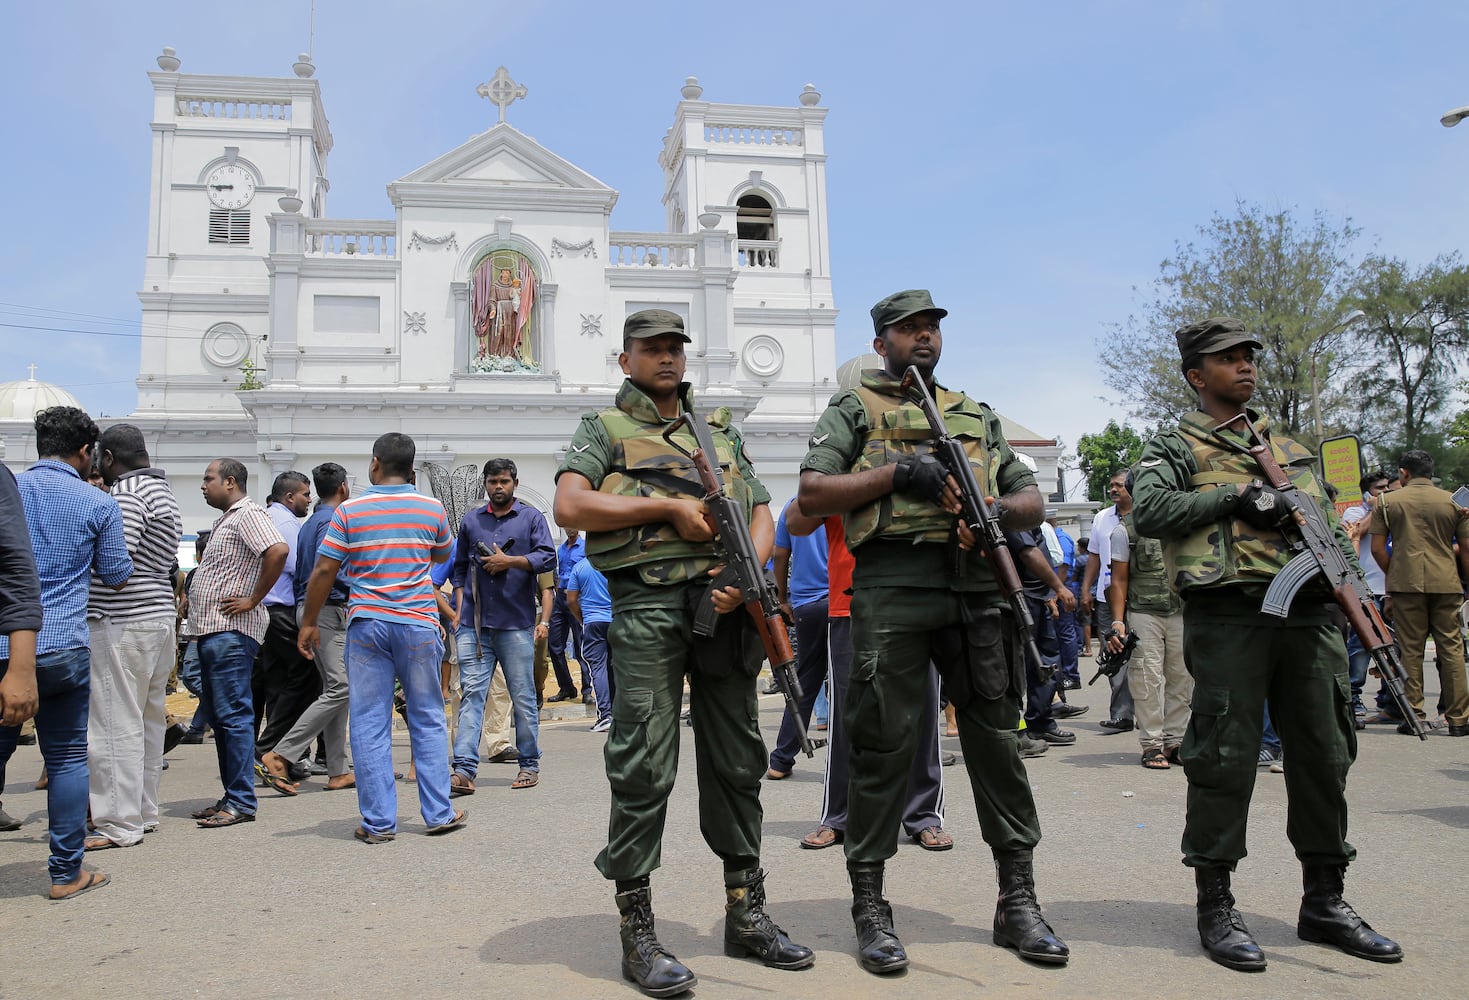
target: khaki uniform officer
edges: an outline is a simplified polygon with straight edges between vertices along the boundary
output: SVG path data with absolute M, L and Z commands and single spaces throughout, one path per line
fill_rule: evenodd
M 664 310 L 644 310 L 626 319 L 620 365 L 627 376 L 612 407 L 584 416 L 557 476 L 556 522 L 585 531 L 587 559 L 607 577 L 614 617 L 608 635 L 618 673 L 604 763 L 612 793 L 608 844 L 595 859 L 599 870 L 616 884 L 623 948 L 623 974 L 651 996 L 672 996 L 694 986 L 695 975 L 658 944 L 654 931 L 648 875 L 659 865 L 668 798 L 676 776 L 683 683 L 689 677 L 702 834 L 724 866 L 727 891 L 725 949 L 731 956 L 754 955 L 773 968 L 798 969 L 813 964 L 813 952 L 792 942 L 764 912 L 760 790 L 767 754 L 758 727 L 755 682 L 764 654 L 735 587 L 710 594 L 710 574 L 718 559 L 701 498 L 704 494 L 691 461 L 662 439 L 663 430 L 692 405 L 684 378 L 686 336 L 680 316 Z M 723 409 L 707 417 L 727 489 L 743 505 L 759 556 L 768 559 L 775 540 L 768 495 L 749 462 L 740 436 Z M 697 640 L 693 633 L 694 610 L 709 600 L 722 614 L 716 636 Z M 676 437 L 690 452 L 698 445 L 685 428 Z
M 1469 736 L 1469 688 L 1466 684 L 1464 645 L 1459 626 L 1459 611 L 1464 599 L 1461 575 L 1469 576 L 1469 531 L 1451 494 L 1432 485 L 1433 458 L 1421 449 L 1405 452 L 1400 462 L 1401 489 L 1380 496 L 1371 516 L 1372 553 L 1386 573 L 1386 589 L 1391 601 L 1393 626 L 1402 651 L 1408 679 L 1406 694 L 1416 713 L 1423 719 L 1423 667 L 1426 638 L 1432 633 L 1449 736 Z M 1460 544 L 1457 560 L 1452 549 L 1456 541 Z M 1413 732 L 1405 721 L 1399 730 Z M 1392 552 L 1388 552 L 1388 535 L 1392 540 Z
M 917 366 L 931 385 L 951 435 L 961 440 L 981 489 L 1000 497 L 1001 523 L 1009 529 L 1035 528 L 1043 518 L 1043 502 L 1032 475 L 1007 445 L 993 410 L 931 381 L 941 350 L 940 320 L 945 314 L 922 289 L 893 294 L 873 307 L 874 349 L 884 360 L 884 369 L 864 372 L 860 386 L 835 396 L 815 427 L 800 478 L 799 505 L 808 516 L 843 515 L 847 542 L 855 558 L 851 612 L 854 650 L 844 721 L 850 740 L 850 799 L 845 845 L 861 964 L 872 973 L 895 972 L 908 964 L 882 890 L 885 860 L 895 855 L 906 777 L 920 739 L 932 738 L 917 725 L 934 662 L 944 671 L 985 840 L 995 856 L 1001 892 L 993 939 L 1036 961 L 1064 965 L 1070 952 L 1045 923 L 1036 901 L 1031 854 L 1040 837 L 1039 823 L 1015 734 L 1025 673 L 1018 630 L 988 563 L 959 524 L 958 487 L 933 455 L 932 432 L 919 407 L 907 402 L 899 380 L 909 365 Z
M 1138 534 L 1161 539 L 1169 582 L 1184 600 L 1184 658 L 1195 685 L 1181 755 L 1189 786 L 1182 847 L 1184 864 L 1196 870 L 1198 927 L 1203 948 L 1220 964 L 1243 971 L 1263 970 L 1267 962 L 1234 906 L 1229 876 L 1246 852 L 1245 834 L 1266 701 L 1289 763 L 1285 775 L 1289 806 L 1287 834 L 1303 867 L 1305 888 L 1297 930 L 1304 940 L 1329 942 L 1356 956 L 1384 962 L 1402 959 L 1398 945 L 1374 932 L 1342 899 L 1344 871 L 1356 854 L 1347 840 L 1346 776 L 1357 750 L 1344 643 L 1328 614 L 1331 592 L 1320 575 L 1301 588 L 1284 620 L 1260 611 L 1265 590 L 1293 554 L 1279 526 L 1284 508 L 1278 492 L 1262 484 L 1256 459 L 1240 450 L 1251 443 L 1237 424 L 1219 431 L 1219 424 L 1244 413 L 1299 492 L 1318 504 L 1353 566 L 1356 556 L 1315 476 L 1313 454 L 1286 436 L 1272 433 L 1267 419 L 1246 408 L 1255 388 L 1254 352 L 1262 345 L 1237 319 L 1213 318 L 1177 330 L 1182 374 L 1198 396 L 1199 410 L 1182 415 L 1178 427 L 1147 442 L 1136 469 L 1133 517 Z

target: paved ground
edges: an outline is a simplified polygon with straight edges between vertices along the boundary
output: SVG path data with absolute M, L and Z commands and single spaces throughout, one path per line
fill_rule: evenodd
M 1399 966 L 1372 965 L 1295 939 L 1299 874 L 1284 837 L 1285 803 L 1281 776 L 1260 773 L 1252 819 L 1252 853 L 1235 880 L 1243 911 L 1271 961 L 1264 975 L 1231 973 L 1202 957 L 1193 927 L 1192 880 L 1177 858 L 1185 787 L 1182 771 L 1145 772 L 1131 734 L 1102 736 L 1103 684 L 1074 699 L 1093 707 L 1075 726 L 1080 742 L 1029 763 L 1046 835 L 1038 855 L 1041 897 L 1051 922 L 1074 950 L 1064 971 L 1033 967 L 988 942 L 995 884 L 961 765 L 948 771 L 948 827 L 958 842 L 950 853 L 928 853 L 906 842 L 889 866 L 889 894 L 914 966 L 900 978 L 880 980 L 861 971 L 854 957 L 841 850 L 799 850 L 818 810 L 822 756 L 799 763 L 793 778 L 766 786 L 765 856 L 772 913 L 819 957 L 813 970 L 785 974 L 721 955 L 722 890 L 718 865 L 699 839 L 689 742 L 684 742 L 686 777 L 674 793 L 663 867 L 653 878 L 661 938 L 700 976 L 699 996 L 1018 996 L 1054 999 L 1103 997 L 1462 997 L 1469 978 L 1464 901 L 1469 898 L 1469 742 L 1436 735 L 1424 745 L 1378 726 L 1363 734 L 1351 784 L 1352 838 L 1363 858 L 1348 874 L 1349 898 L 1371 921 L 1403 943 L 1409 958 Z M 234 829 L 198 831 L 187 813 L 219 794 L 211 745 L 179 747 L 164 778 L 163 827 L 139 848 L 91 855 L 113 885 L 62 905 L 45 900 L 45 798 L 29 785 L 40 764 L 34 747 L 21 748 L 11 765 L 3 803 L 26 824 L 19 833 L 0 834 L 0 998 L 145 994 L 152 997 L 637 996 L 619 977 L 615 912 L 610 889 L 590 864 L 604 837 L 607 800 L 598 736 L 585 731 L 590 719 L 545 723 L 544 778 L 535 790 L 510 791 L 513 766 L 485 765 L 467 829 L 441 839 L 424 838 L 412 785 L 400 785 L 401 837 L 392 844 L 368 848 L 350 838 L 357 819 L 352 793 L 323 793 L 317 779 L 295 800 L 263 790 L 259 822 Z M 779 720 L 779 698 L 761 699 L 768 740 Z M 399 732 L 397 752 L 406 761 L 406 736 Z

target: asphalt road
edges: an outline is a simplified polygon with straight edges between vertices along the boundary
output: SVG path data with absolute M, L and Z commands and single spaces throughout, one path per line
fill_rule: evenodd
M 1104 684 L 1073 697 L 1092 709 L 1072 726 L 1080 740 L 1028 763 L 1046 836 L 1037 854 L 1039 893 L 1048 918 L 1074 952 L 1067 969 L 1036 968 L 989 943 L 995 884 L 989 852 L 981 840 L 963 764 L 947 770 L 947 828 L 957 840 L 953 851 L 931 854 L 905 841 L 888 868 L 888 894 L 913 966 L 900 977 L 879 979 L 859 969 L 854 953 L 841 849 L 803 851 L 797 843 L 818 818 L 823 752 L 765 791 L 765 851 L 771 913 L 797 940 L 818 950 L 814 969 L 786 974 L 721 954 L 722 886 L 719 864 L 699 838 L 689 729 L 683 730 L 684 776 L 673 795 L 663 861 L 652 882 L 661 940 L 700 976 L 696 996 L 1019 996 L 1058 1000 L 1107 997 L 1463 997 L 1468 979 L 1469 742 L 1435 734 L 1425 745 L 1378 725 L 1362 734 L 1360 758 L 1351 775 L 1352 839 L 1362 858 L 1348 873 L 1348 898 L 1377 928 L 1402 942 L 1408 958 L 1393 967 L 1363 962 L 1295 937 L 1300 874 L 1284 836 L 1286 805 L 1282 777 L 1260 772 L 1251 819 L 1251 854 L 1234 880 L 1242 911 L 1271 961 L 1262 975 L 1235 973 L 1207 961 L 1196 942 L 1190 873 L 1178 861 L 1185 788 L 1183 771 L 1144 772 L 1132 734 L 1103 735 Z M 198 830 L 187 813 L 219 795 L 213 746 L 180 746 L 164 776 L 162 828 L 137 848 L 91 854 L 87 863 L 112 874 L 112 885 L 64 904 L 47 901 L 45 797 L 29 784 L 40 766 L 35 747 L 22 747 L 10 765 L 4 807 L 26 823 L 20 832 L 0 834 L 0 997 L 277 997 L 638 996 L 621 978 L 613 893 L 591 864 L 604 838 L 608 794 L 591 719 L 545 722 L 543 776 L 537 789 L 511 791 L 514 765 L 484 765 L 467 829 L 442 838 L 424 838 L 413 786 L 399 783 L 400 835 L 392 844 L 368 847 L 351 839 L 358 819 L 352 792 L 324 793 L 317 778 L 292 800 L 262 789 L 259 822 L 231 829 Z M 761 717 L 769 741 L 779 720 L 780 699 L 766 696 Z M 398 731 L 395 752 L 406 763 L 406 733 Z

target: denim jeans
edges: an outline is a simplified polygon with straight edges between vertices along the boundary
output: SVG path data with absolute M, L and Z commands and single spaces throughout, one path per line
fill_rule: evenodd
M 1054 627 L 1060 647 L 1059 679 L 1074 679 L 1080 682 L 1079 664 L 1078 660 L 1081 646 L 1080 637 L 1081 633 L 1074 612 L 1068 612 L 1062 609 L 1058 618 L 1054 619 Z
M 534 675 L 534 630 L 503 630 L 480 628 L 477 644 L 474 627 L 460 627 L 456 635 L 462 697 L 453 757 L 453 771 L 473 780 L 477 774 L 479 759 L 478 748 L 487 691 L 497 660 L 502 671 L 513 706 L 519 766 L 522 770 L 538 771 L 541 755 L 538 744 L 538 714 Z
M 828 599 L 823 597 L 795 608 L 796 652 L 797 656 L 796 673 L 802 696 L 798 703 L 802 724 L 808 728 L 814 705 L 828 671 L 829 657 L 827 645 Z M 795 722 L 788 708 L 783 715 L 775 746 L 769 757 L 769 769 L 779 772 L 791 772 L 800 750 Z
M 584 623 L 580 649 L 582 658 L 589 670 L 597 706 L 597 722 L 611 721 L 612 700 L 615 684 L 612 674 L 610 647 L 607 636 L 610 622 L 596 621 Z
M 201 666 L 201 699 L 208 707 L 210 724 L 214 730 L 220 778 L 224 793 L 221 801 L 225 807 L 240 815 L 252 815 L 257 811 L 254 783 L 254 711 L 251 687 L 252 672 L 259 645 L 251 636 L 235 631 L 223 631 L 202 636 L 197 639 Z
M 86 830 L 89 773 L 88 768 L 87 729 L 90 694 L 90 652 L 86 647 L 38 654 L 35 665 L 40 707 L 35 718 L 37 739 L 48 777 L 47 802 L 51 853 L 47 864 L 53 885 L 75 883 L 80 876 Z M 15 751 L 21 727 L 0 725 L 0 773 Z M 0 661 L 0 677 L 8 670 L 9 660 Z
M 1357 714 L 1365 714 L 1365 707 L 1361 699 L 1361 695 L 1364 688 L 1372 661 L 1370 655 L 1363 646 L 1354 630 L 1348 636 L 1347 647 L 1349 666 L 1349 676 L 1353 710 Z M 1384 598 L 1375 596 L 1374 599 L 1380 612 L 1384 602 Z
M 187 691 L 200 701 L 187 728 L 189 736 L 202 736 L 208 726 L 208 710 L 202 698 L 199 655 L 197 640 L 191 639 L 187 642 L 179 669 L 179 678 Z
M 406 701 L 406 719 L 415 766 L 421 815 L 428 827 L 451 823 L 455 813 L 449 799 L 448 737 L 439 670 L 444 648 L 437 627 L 357 617 L 348 624 L 346 653 L 351 745 L 359 807 L 365 831 L 378 834 L 395 833 L 397 826 L 397 802 L 392 755 L 392 716 L 395 679 L 401 683 Z
M 1052 716 L 1052 703 L 1062 675 L 1058 670 L 1042 681 L 1039 669 L 1027 652 L 1024 653 L 1027 694 L 1024 716 L 1027 730 L 1045 732 L 1060 729 Z M 1059 645 L 1055 628 L 1056 620 L 1051 617 L 1045 602 L 1026 596 L 1026 601 L 1034 622 L 1034 638 L 1043 660 L 1052 667 L 1056 667 Z

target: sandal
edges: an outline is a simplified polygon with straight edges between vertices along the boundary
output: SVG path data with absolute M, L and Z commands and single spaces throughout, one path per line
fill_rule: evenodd
M 1181 758 L 1181 745 L 1173 745 L 1164 749 L 1164 755 L 1167 761 L 1174 765 L 1183 766 L 1183 762 Z
M 1170 768 L 1170 764 L 1163 749 L 1159 747 L 1149 747 L 1141 753 L 1141 764 L 1144 768 L 1158 770 Z
M 224 800 L 220 800 L 215 803 L 198 810 L 191 812 L 190 817 L 198 820 L 210 818 L 224 807 Z
M 254 814 L 238 813 L 227 807 L 221 807 L 212 815 L 199 820 L 197 824 L 200 828 L 219 828 L 231 826 L 238 824 L 254 822 L 256 818 Z
M 124 845 L 119 844 L 105 836 L 97 836 L 93 837 L 87 837 L 84 841 L 84 850 L 88 852 L 100 850 L 122 848 Z
M 275 773 L 258 761 L 255 765 L 256 773 L 266 785 L 283 795 L 293 798 L 299 794 L 299 787 L 285 776 Z
M 88 872 L 84 871 L 76 882 L 70 884 L 78 887 L 61 895 L 54 894 L 56 888 L 63 888 L 53 885 L 52 892 L 48 899 L 53 902 L 66 901 L 96 889 L 104 887 L 110 883 L 110 876 L 100 872 Z
M 913 835 L 912 840 L 921 847 L 930 851 L 943 851 L 951 849 L 954 843 L 953 838 L 939 826 L 935 825 L 926 828 Z
M 439 836 L 467 826 L 467 810 L 459 810 L 448 823 L 430 826 L 425 830 L 427 836 Z
M 817 850 L 844 843 L 844 831 L 821 824 L 816 830 L 809 834 L 800 841 L 800 846 L 805 849 Z
M 510 787 L 513 789 L 521 789 L 533 787 L 537 785 L 539 776 L 537 771 L 520 770 Z
M 450 784 L 450 796 L 455 797 L 474 794 L 476 790 L 475 786 L 469 778 L 456 772 L 451 775 Z
M 365 827 L 360 826 L 354 830 L 354 837 L 365 844 L 372 845 L 387 843 L 393 841 L 396 835 L 393 833 L 374 833 L 365 829 Z

